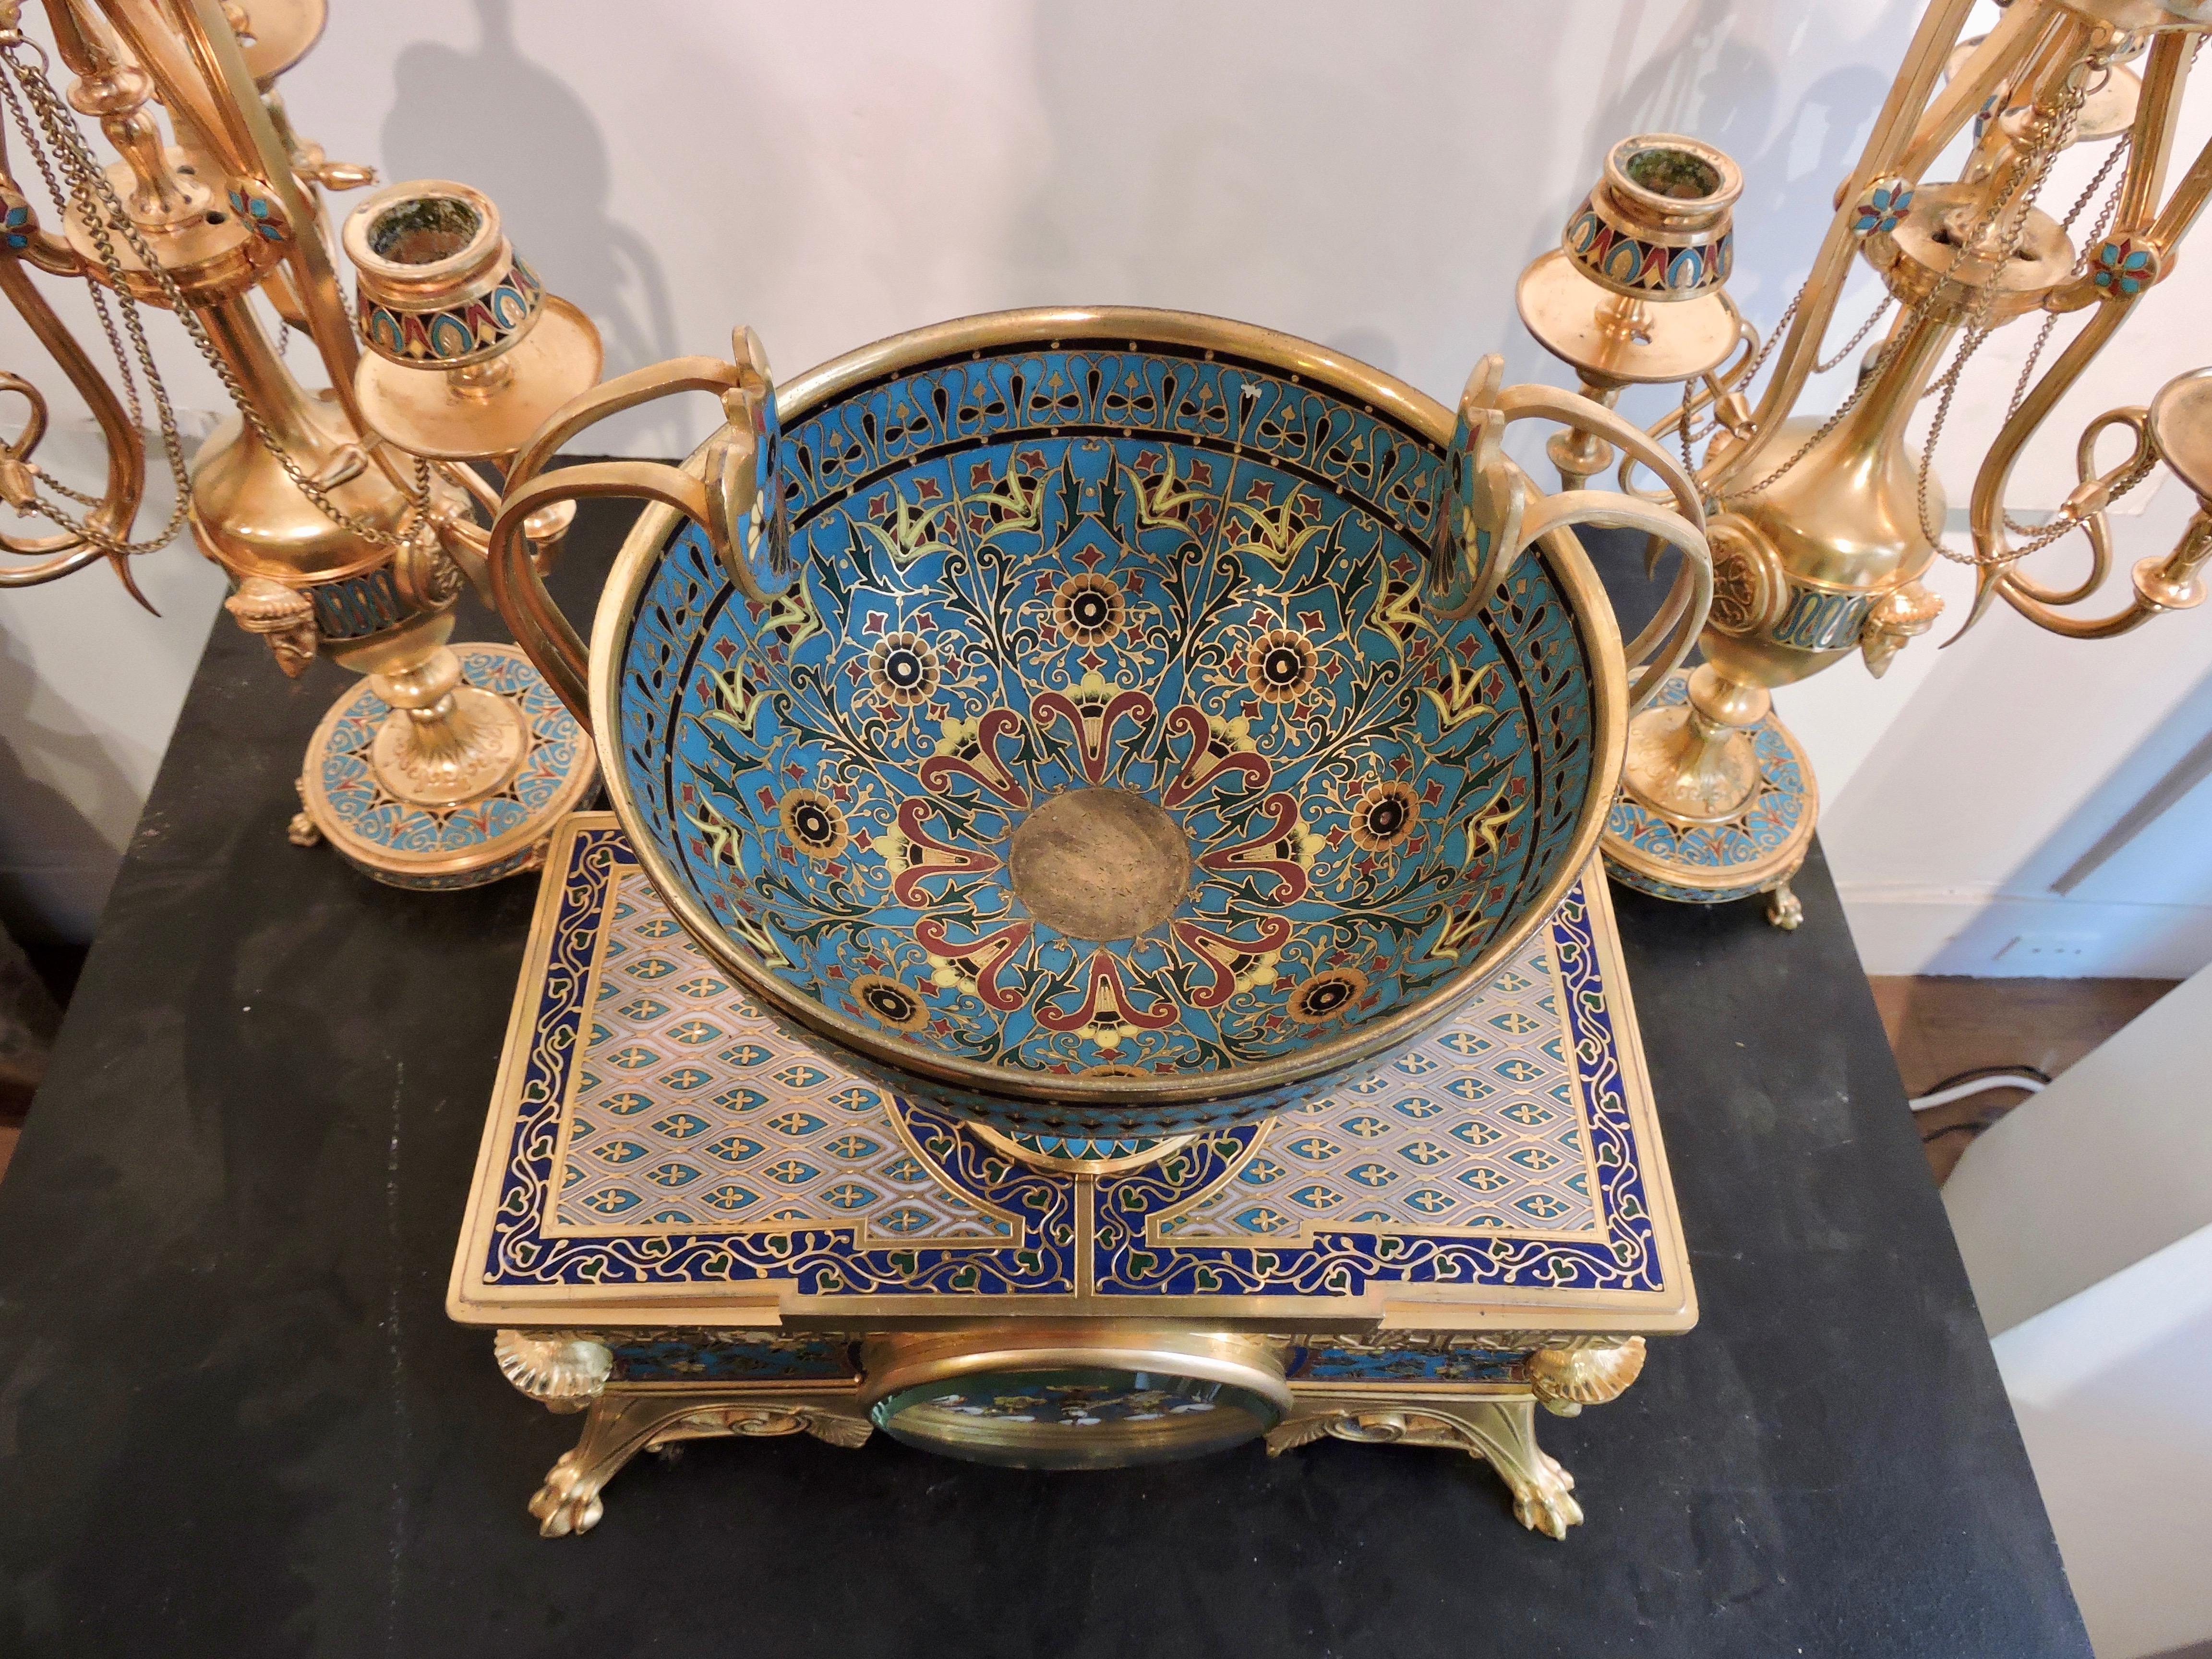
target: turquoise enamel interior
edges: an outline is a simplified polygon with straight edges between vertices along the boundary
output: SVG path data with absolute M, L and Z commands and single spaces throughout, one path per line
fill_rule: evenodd
M 1219 1073 L 1229 1102 L 1237 1070 L 1294 1054 L 1430 997 L 1564 879 L 1598 764 L 1591 648 L 1546 556 L 1525 556 L 1487 607 L 1455 623 L 1424 613 L 1419 588 L 1443 467 L 1434 438 L 1311 377 L 1196 347 L 1123 340 L 1004 345 L 892 370 L 786 418 L 777 459 L 800 577 L 779 599 L 753 604 L 735 590 L 696 526 L 680 520 L 655 555 L 621 638 L 615 696 L 632 826 L 736 953 L 879 1036 L 949 1059 L 1042 1076 Z M 1130 936 L 1088 939 L 1052 924 L 1050 893 L 1018 891 L 1012 852 L 1025 820 L 1079 792 L 1115 792 L 1188 862 Z M 1159 1131 L 1249 1115 L 1249 1103 L 1112 1121 Z M 1081 1124 L 1080 1115 L 1006 1117 L 1018 1128 Z

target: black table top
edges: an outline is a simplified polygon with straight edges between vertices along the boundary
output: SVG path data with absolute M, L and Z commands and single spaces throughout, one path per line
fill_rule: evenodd
M 1769 928 L 1755 903 L 1698 910 L 1616 892 L 1620 921 L 1704 1314 L 1690 1336 L 1656 1340 L 1643 1378 L 1617 1403 L 1539 1425 L 1589 1514 L 1564 1545 L 1522 1530 L 1495 1476 L 1457 1453 L 1322 1443 L 1270 1460 L 1256 1446 L 1160 1469 L 1047 1475 L 969 1467 L 876 1440 L 856 1453 L 804 1438 L 697 1443 L 678 1462 L 639 1459 L 608 1488 L 606 1520 L 585 1539 L 540 1540 L 523 1505 L 580 1425 L 525 1401 L 494 1370 L 487 1337 L 449 1324 L 441 1301 L 534 897 L 529 879 L 452 896 L 389 891 L 283 836 L 304 744 L 349 678 L 326 663 L 288 685 L 261 645 L 219 620 L 0 1198 L 0 1654 L 605 1656 L 685 1650 L 795 1655 L 1404 1655 L 2087 1656 L 2087 1642 L 1832 885 L 1817 851 L 1800 884 L 1808 919 L 1794 937 Z M 577 614 L 627 514 L 587 504 L 556 584 Z

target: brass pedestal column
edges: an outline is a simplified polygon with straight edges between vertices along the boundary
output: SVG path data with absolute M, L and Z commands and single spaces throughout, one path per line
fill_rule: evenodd
M 554 824 L 587 797 L 598 776 L 592 745 L 515 647 L 483 644 L 449 647 L 451 604 L 471 578 L 489 603 L 481 532 L 459 499 L 392 567 L 402 575 L 417 561 L 438 571 L 439 622 L 338 656 L 371 678 L 332 708 L 311 744 L 302 775 L 295 840 L 325 840 L 356 866 L 387 884 L 420 888 L 471 885 L 534 866 Z M 342 241 L 359 275 L 358 321 L 367 347 L 353 380 L 358 404 L 374 433 L 411 455 L 451 465 L 448 476 L 490 506 L 497 496 L 466 465 L 502 462 L 552 410 L 596 382 L 601 362 L 599 337 L 587 318 L 544 289 L 504 237 L 492 202 L 465 185 L 432 179 L 393 185 L 366 199 L 346 220 Z M 531 526 L 542 558 L 550 556 L 573 514 L 573 507 Z
M 1577 372 L 1582 394 L 1613 406 L 1628 386 L 1705 383 L 1703 395 L 1686 397 L 1684 419 L 1707 403 L 1719 407 L 1723 422 L 1741 418 L 1732 387 L 1752 363 L 1751 337 L 1723 287 L 1733 264 L 1733 207 L 1743 187 L 1740 171 L 1723 151 L 1676 134 L 1648 134 L 1623 141 L 1607 156 L 1603 176 L 1570 217 L 1558 246 L 1525 270 L 1516 295 L 1523 322 L 1547 349 Z M 1632 726 L 1625 778 L 1602 845 L 1613 878 L 1662 898 L 1706 903 L 1772 891 L 1771 920 L 1792 928 L 1802 913 L 1786 883 L 1802 859 L 1815 818 L 1811 770 L 1761 689 L 1725 682 L 1710 665 L 1693 674 L 1676 672 Z M 1560 434 L 1547 449 L 1565 488 L 1573 489 L 1616 460 L 1612 447 L 1583 434 Z M 1711 655 L 1711 626 L 1700 641 Z M 1730 599 L 1717 587 L 1716 608 Z

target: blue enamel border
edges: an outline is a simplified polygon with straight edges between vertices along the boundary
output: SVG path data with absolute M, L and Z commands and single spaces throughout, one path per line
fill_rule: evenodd
M 605 905 L 618 872 L 638 866 L 622 830 L 612 826 L 578 832 L 564 866 L 547 871 L 562 890 L 513 1123 L 504 1151 L 498 1206 L 481 1269 L 487 1287 L 684 1286 L 787 1281 L 802 1295 L 1073 1296 L 1079 1178 L 1033 1168 L 1003 1153 L 957 1121 L 901 1101 L 893 1104 L 923 1155 L 972 1200 L 1023 1217 L 1019 1243 L 860 1246 L 856 1229 L 829 1226 L 781 1232 L 545 1237 L 539 1230 Z M 1596 1164 L 1604 1242 L 1318 1231 L 1307 1244 L 1237 1246 L 1146 1245 L 1150 1218 L 1204 1191 L 1241 1164 L 1260 1130 L 1249 1125 L 1202 1135 L 1160 1164 L 1096 1181 L 1091 1270 L 1096 1294 L 1142 1299 L 1197 1296 L 1355 1297 L 1376 1284 L 1448 1284 L 1518 1290 L 1653 1292 L 1665 1288 L 1665 1269 L 1641 1169 L 1616 1027 L 1607 1001 L 1583 878 L 1550 921 Z

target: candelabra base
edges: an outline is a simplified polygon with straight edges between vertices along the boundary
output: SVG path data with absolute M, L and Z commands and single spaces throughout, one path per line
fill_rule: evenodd
M 294 821 L 291 838 L 303 846 L 325 841 L 352 866 L 386 884 L 433 891 L 481 885 L 538 867 L 556 824 L 585 803 L 598 781 L 593 746 L 520 651 L 510 646 L 471 644 L 453 647 L 461 682 L 454 690 L 457 750 L 438 775 L 481 771 L 477 787 L 416 788 L 393 770 L 393 751 L 401 747 L 405 720 L 368 679 L 352 688 L 329 710 L 309 746 L 299 786 L 303 810 Z
M 1712 905 L 1767 893 L 1769 921 L 1787 930 L 1796 927 L 1802 911 L 1788 883 L 1803 862 L 1817 822 L 1817 790 L 1811 767 L 1800 745 L 1769 708 L 1756 722 L 1741 729 L 1756 769 L 1736 804 L 1724 812 L 1673 811 L 1648 799 L 1665 793 L 1647 787 L 1644 799 L 1626 784 L 1616 797 L 1601 845 L 1607 875 L 1625 886 L 1672 902 Z M 1638 722 L 1680 722 L 1688 701 L 1690 676 L 1674 673 Z M 1630 770 L 1634 769 L 1638 733 L 1632 730 Z

